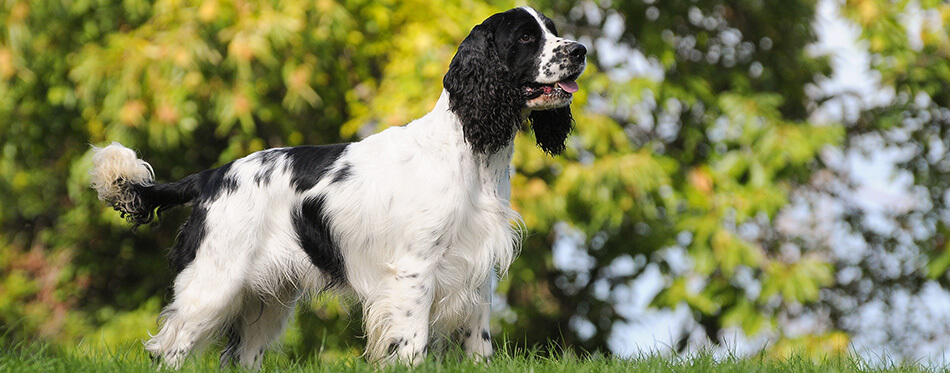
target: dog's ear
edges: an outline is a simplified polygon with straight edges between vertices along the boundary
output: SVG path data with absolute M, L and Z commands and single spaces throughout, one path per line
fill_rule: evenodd
M 530 122 L 535 135 L 538 146 L 544 151 L 552 155 L 560 155 L 565 149 L 565 143 L 568 136 L 573 129 L 574 125 L 571 110 L 569 106 L 546 110 L 532 111 L 529 117 Z
M 522 121 L 521 113 L 524 99 L 521 92 L 506 66 L 499 57 L 493 36 L 500 19 L 496 15 L 475 27 L 462 43 L 450 64 L 449 69 L 443 80 L 443 86 L 449 94 L 450 108 L 460 119 L 466 141 L 478 152 L 489 154 L 496 152 L 511 142 Z

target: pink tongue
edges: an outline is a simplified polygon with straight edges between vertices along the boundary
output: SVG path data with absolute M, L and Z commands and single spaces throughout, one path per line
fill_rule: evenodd
M 573 80 L 569 80 L 565 81 L 561 81 L 557 83 L 563 90 L 569 93 L 573 93 L 578 91 L 579 89 L 578 84 Z

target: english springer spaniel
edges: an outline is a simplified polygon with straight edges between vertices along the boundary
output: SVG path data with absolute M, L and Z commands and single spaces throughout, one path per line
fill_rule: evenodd
M 217 168 L 206 170 L 169 183 L 156 183 L 151 166 L 119 143 L 94 149 L 91 184 L 100 197 L 134 225 L 147 224 L 165 209 L 188 203 L 193 209 L 168 257 L 176 274 L 173 300 L 161 311 L 159 332 L 144 344 L 147 351 L 166 365 L 176 369 L 191 352 L 223 336 L 229 340 L 221 356 L 222 367 L 234 363 L 259 370 L 264 351 L 281 335 L 299 299 L 306 294 L 331 290 L 355 295 L 363 305 L 367 360 L 374 362 L 415 364 L 423 359 L 428 347 L 453 342 L 475 360 L 491 356 L 489 317 L 493 268 L 505 273 L 519 245 L 518 214 L 510 208 L 510 168 L 514 137 L 526 120 L 530 122 L 541 150 L 554 155 L 561 153 L 573 124 L 569 105 L 585 64 L 585 46 L 560 37 L 550 18 L 526 6 L 493 15 L 474 28 L 461 44 L 443 80 L 444 89 L 432 112 L 404 126 L 390 128 L 356 143 L 262 150 Z

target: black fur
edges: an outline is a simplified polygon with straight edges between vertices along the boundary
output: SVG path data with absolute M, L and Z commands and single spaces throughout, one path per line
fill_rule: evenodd
M 207 203 L 216 199 L 223 193 L 230 193 L 237 189 L 238 185 L 237 181 L 228 174 L 233 163 L 229 163 L 221 167 L 204 171 L 189 176 L 176 183 L 162 184 L 156 184 L 155 187 L 169 187 L 190 179 L 191 190 L 201 190 L 196 194 L 188 194 L 195 203 L 191 215 L 181 228 L 174 247 L 170 251 L 168 257 L 172 268 L 176 274 L 180 272 L 193 261 L 200 245 L 204 240 L 207 230 Z M 172 207 L 174 205 L 167 205 L 160 208 L 159 211 Z M 189 202 L 185 200 L 180 203 Z
M 124 180 L 119 180 L 118 184 L 127 184 L 122 186 L 123 189 L 128 188 L 132 190 L 130 194 L 134 196 L 136 201 L 131 211 L 123 211 L 119 207 L 113 206 L 115 210 L 120 212 L 121 216 L 134 225 L 132 229 L 151 222 L 165 210 L 191 201 L 200 192 L 197 173 L 172 183 L 164 184 L 155 184 L 145 185 L 128 183 Z
M 331 286 L 344 283 L 345 279 L 345 268 L 341 251 L 333 241 L 327 223 L 327 217 L 324 211 L 324 196 L 304 200 L 301 206 L 292 213 L 292 222 L 302 248 L 307 254 L 313 264 L 329 277 Z M 348 144 L 334 144 L 322 146 L 305 146 L 290 148 L 286 150 L 292 173 L 291 178 L 291 183 L 298 193 L 310 189 L 323 179 L 330 166 L 343 154 Z M 334 175 L 334 179 L 346 177 L 350 168 L 346 167 Z
M 327 217 L 324 210 L 325 196 L 306 199 L 299 208 L 292 213 L 292 222 L 302 248 L 307 254 L 313 264 L 329 277 L 330 286 L 345 283 L 345 270 L 343 257 L 340 249 L 333 241 L 329 228 Z
M 474 28 L 462 43 L 450 64 L 449 69 L 443 80 L 444 87 L 450 95 L 450 109 L 461 119 L 464 138 L 476 152 L 487 154 L 495 153 L 509 144 L 521 124 L 524 101 L 518 81 L 512 75 L 509 68 L 499 57 L 495 43 L 494 34 L 506 13 L 501 13 L 493 16 Z
M 176 239 L 176 244 L 169 252 L 168 259 L 173 270 L 176 274 L 181 272 L 185 267 L 193 261 L 200 245 L 203 241 L 207 233 L 207 214 L 208 210 L 203 206 L 197 206 L 192 211 L 191 215 L 182 226 Z
M 544 151 L 552 155 L 559 155 L 565 150 L 566 146 L 565 142 L 568 136 L 574 128 L 574 122 L 569 105 L 564 107 L 540 111 L 532 111 L 529 117 L 530 122 L 535 135 L 538 146 Z
M 302 192 L 312 188 L 323 178 L 324 174 L 331 165 L 336 160 L 341 156 L 348 145 L 349 144 L 338 144 L 318 146 L 304 146 L 289 148 L 285 149 L 287 155 L 292 169 L 292 182 L 297 192 Z
M 197 183 L 201 186 L 201 190 L 195 202 L 202 203 L 215 200 L 223 193 L 230 193 L 237 189 L 239 183 L 229 173 L 233 164 L 233 162 L 217 168 L 204 171 L 198 173 L 198 179 Z

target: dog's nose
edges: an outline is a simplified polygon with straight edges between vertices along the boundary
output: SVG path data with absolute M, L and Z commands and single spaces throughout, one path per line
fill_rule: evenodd
M 575 43 L 568 48 L 568 53 L 572 58 L 577 59 L 582 59 L 586 56 L 587 50 L 585 46 L 579 43 Z

